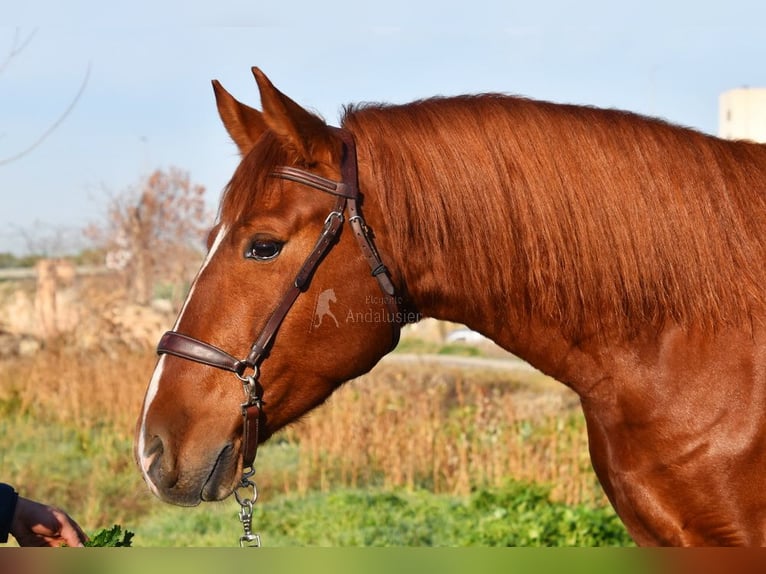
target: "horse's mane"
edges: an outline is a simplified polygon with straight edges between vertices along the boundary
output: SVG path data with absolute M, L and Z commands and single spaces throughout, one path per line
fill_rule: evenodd
M 399 106 L 370 104 L 346 107 L 343 125 L 355 134 L 359 155 L 370 165 L 378 197 L 388 218 L 385 224 L 394 248 L 404 253 L 418 245 L 437 245 L 427 263 L 433 274 L 466 293 L 489 291 L 520 302 L 528 315 L 542 313 L 580 335 L 604 323 L 631 330 L 648 321 L 672 321 L 683 325 L 749 321 L 753 310 L 763 309 L 766 271 L 766 146 L 743 142 L 730 142 L 627 112 L 547 103 L 497 94 L 451 98 L 436 98 Z M 455 273 L 456 264 L 468 273 Z

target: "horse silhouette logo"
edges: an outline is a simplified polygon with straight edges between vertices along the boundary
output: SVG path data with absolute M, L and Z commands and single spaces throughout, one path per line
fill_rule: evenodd
M 313 318 L 312 329 L 315 329 L 320 327 L 327 316 L 335 322 L 336 327 L 339 327 L 339 323 L 336 317 L 333 313 L 330 307 L 330 303 L 335 303 L 337 300 L 334 289 L 330 288 L 324 290 L 317 296 Z

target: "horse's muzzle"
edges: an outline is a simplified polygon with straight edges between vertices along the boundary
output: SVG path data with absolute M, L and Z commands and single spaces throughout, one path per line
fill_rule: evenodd
M 165 502 L 181 506 L 197 506 L 200 502 L 222 500 L 230 495 L 236 485 L 239 470 L 238 459 L 238 451 L 231 443 L 227 443 L 212 455 L 194 465 L 189 464 L 188 459 L 182 467 L 175 458 L 167 452 L 160 437 L 155 436 L 147 442 L 144 453 L 140 453 L 140 465 L 146 482 L 153 493 Z

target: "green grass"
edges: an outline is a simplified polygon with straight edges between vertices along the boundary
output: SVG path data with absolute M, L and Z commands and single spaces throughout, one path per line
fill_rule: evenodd
M 477 491 L 467 498 L 433 494 L 427 491 L 341 490 L 325 493 L 312 492 L 307 497 L 283 496 L 256 505 L 252 530 L 260 533 L 263 545 L 272 547 L 295 546 L 349 547 L 414 546 L 458 547 L 471 546 L 629 546 L 634 544 L 611 509 L 593 509 L 581 506 L 568 506 L 550 501 L 547 488 L 510 481 L 505 488 Z M 242 531 L 236 516 L 238 507 L 232 500 L 191 509 L 166 508 L 137 525 L 136 545 L 213 546 L 235 546 Z
M 431 354 L 478 357 L 485 354 L 480 347 L 474 345 L 457 343 L 444 343 L 428 341 L 412 338 L 414 339 L 402 339 L 393 352 L 400 353 Z

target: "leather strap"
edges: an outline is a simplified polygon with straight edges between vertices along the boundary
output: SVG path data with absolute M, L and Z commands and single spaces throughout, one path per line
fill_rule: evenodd
M 354 232 L 355 237 L 370 267 L 372 276 L 376 279 L 385 296 L 386 305 L 394 315 L 394 324 L 398 326 L 402 323 L 398 303 L 395 298 L 395 289 L 387 268 L 383 263 L 373 243 L 370 231 L 360 213 L 358 203 L 360 195 L 358 184 L 358 173 L 355 142 L 351 133 L 336 127 L 336 132 L 344 143 L 344 155 L 341 165 L 341 177 L 349 188 L 349 201 L 347 202 L 349 211 L 349 222 Z
M 343 204 L 347 201 L 340 196 L 332 212 L 327 217 L 324 228 L 314 248 L 305 260 L 293 282 L 270 317 L 257 339 L 252 346 L 247 358 L 243 362 L 250 367 L 258 367 L 265 356 L 281 324 L 300 293 L 306 289 L 315 270 L 324 256 L 335 241 L 343 223 Z
M 252 404 L 246 404 L 242 406 L 243 418 L 243 437 L 242 441 L 243 447 L 243 469 L 252 468 L 256 457 L 259 438 L 259 427 L 261 416 L 260 402 Z
M 174 331 L 167 331 L 161 338 L 157 347 L 157 354 L 168 354 L 239 374 L 241 375 L 246 365 L 241 361 L 215 346 Z
M 345 181 L 337 182 L 309 172 L 301 169 L 288 166 L 279 166 L 272 171 L 271 175 L 295 182 L 304 184 L 324 192 L 348 198 L 354 197 L 348 190 Z

